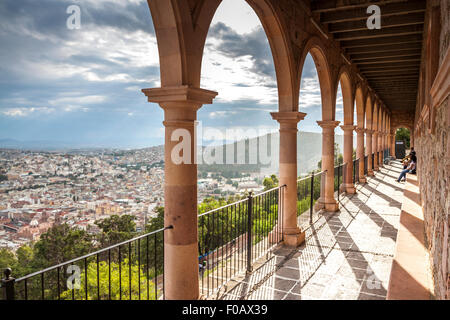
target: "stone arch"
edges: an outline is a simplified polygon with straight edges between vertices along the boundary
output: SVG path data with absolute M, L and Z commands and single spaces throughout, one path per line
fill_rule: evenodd
M 357 124 L 358 128 L 365 128 L 365 107 L 363 91 L 361 85 L 358 85 L 356 89 L 355 96 L 355 101 L 357 113 Z
M 331 74 L 325 47 L 321 40 L 317 37 L 313 36 L 306 42 L 299 66 L 299 77 L 301 80 L 301 75 L 303 68 L 304 62 L 308 53 L 310 53 L 314 61 L 319 80 L 322 104 L 322 121 L 331 121 L 335 120 L 335 107 L 336 103 L 333 88 L 333 84 L 331 78 Z M 298 86 L 298 92 L 300 89 Z
M 376 100 L 373 104 L 373 108 L 372 123 L 372 130 L 378 131 L 379 129 L 379 105 L 377 101 Z
M 255 12 L 259 19 L 264 29 L 270 45 L 275 67 L 279 98 L 279 111 L 298 111 L 300 79 L 296 71 L 296 63 L 287 27 L 270 0 L 245 0 Z
M 395 135 L 398 129 L 403 128 L 405 128 L 409 130 L 411 135 L 413 133 L 412 129 L 413 130 L 411 126 L 407 124 L 398 124 L 391 128 L 392 135 L 393 134 Z
M 366 113 L 365 111 L 366 117 L 366 125 L 367 129 L 372 130 L 374 129 L 373 124 L 373 109 L 372 98 L 369 94 L 366 99 L 365 107 Z
M 338 75 L 338 79 L 335 85 L 336 91 L 335 89 L 334 95 L 337 96 L 337 92 L 339 84 L 341 85 L 342 95 L 343 99 L 344 117 L 344 125 L 354 125 L 354 104 L 353 87 L 351 79 L 349 73 L 347 66 L 342 66 Z
M 156 33 L 160 60 L 161 86 L 165 87 L 190 86 L 196 88 L 200 88 L 201 68 L 204 46 L 211 22 L 217 9 L 221 3 L 221 0 L 201 0 L 183 1 L 154 0 L 148 1 Z M 294 68 L 295 63 L 287 29 L 281 17 L 269 0 L 245 0 L 256 13 L 265 31 L 272 53 L 277 80 L 280 111 L 298 111 L 298 93 L 299 80 Z

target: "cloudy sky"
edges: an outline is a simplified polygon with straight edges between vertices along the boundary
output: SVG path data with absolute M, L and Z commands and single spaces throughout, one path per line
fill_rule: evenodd
M 143 0 L 0 0 L 0 139 L 59 141 L 70 143 L 74 146 L 145 147 L 163 143 L 163 112 L 157 105 L 148 103 L 139 89 L 159 86 L 159 62 L 154 29 L 147 2 Z M 277 110 L 277 93 L 274 67 L 267 39 L 257 17 L 244 0 L 224 0 L 214 18 L 206 43 L 202 69 L 202 87 L 220 92 L 214 104 L 203 106 L 198 115 L 203 127 L 236 128 L 258 128 L 261 132 L 277 130 L 278 126 L 268 113 Z M 300 111 L 308 113 L 307 119 L 300 123 L 299 130 L 321 132 L 315 121 L 320 119 L 320 92 L 313 60 L 308 56 L 303 72 L 300 101 Z M 81 29 L 69 30 L 66 24 L 69 15 L 66 11 L 70 5 L 78 5 L 81 10 Z M 342 120 L 342 97 L 338 91 L 337 120 Z

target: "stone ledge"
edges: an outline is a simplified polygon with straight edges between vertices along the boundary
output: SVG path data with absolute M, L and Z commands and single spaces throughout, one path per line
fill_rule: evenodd
M 404 194 L 400 217 L 400 224 L 398 232 L 394 259 L 392 264 L 391 271 L 387 293 L 387 300 L 427 300 L 432 299 L 434 290 L 432 283 L 432 278 L 429 265 L 428 251 L 426 247 L 424 232 L 425 233 L 423 212 L 421 206 L 419 189 L 417 176 L 408 174 L 404 190 Z

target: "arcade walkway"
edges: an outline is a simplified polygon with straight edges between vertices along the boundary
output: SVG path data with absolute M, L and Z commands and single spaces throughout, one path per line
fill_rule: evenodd
M 215 297 L 219 299 L 270 300 L 354 299 L 366 300 L 371 299 L 386 299 L 391 265 L 393 260 L 403 193 L 403 183 L 397 183 L 396 179 L 401 171 L 401 164 L 397 161 L 377 172 L 374 177 L 369 178 L 367 184 L 357 186 L 357 194 L 342 197 L 340 203 L 340 212 L 323 214 L 317 221 L 306 230 L 306 244 L 294 250 L 278 248 L 269 260 L 255 269 L 252 275 L 241 278 L 227 286 L 227 291 Z

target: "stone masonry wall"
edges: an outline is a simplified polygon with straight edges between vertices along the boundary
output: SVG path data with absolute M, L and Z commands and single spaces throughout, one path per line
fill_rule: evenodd
M 449 235 L 450 219 L 449 215 L 450 209 L 450 95 L 437 109 L 435 120 L 435 135 L 431 134 L 427 131 L 423 132 L 416 140 L 416 147 L 418 159 L 418 168 L 417 172 L 419 177 L 421 197 L 425 221 L 425 228 L 435 289 L 435 295 L 437 299 L 450 299 L 450 252 Z M 440 55 L 439 65 L 442 66 L 445 55 L 450 44 L 450 0 L 440 0 L 441 14 Z
M 418 172 L 420 184 L 421 197 L 424 213 L 426 233 L 429 250 L 435 288 L 435 294 L 437 299 L 450 299 L 447 295 L 448 287 L 448 275 L 450 263 L 449 228 L 450 223 L 449 219 L 450 205 L 450 165 L 449 156 L 446 151 L 450 149 L 450 124 L 446 121 L 450 106 L 450 98 L 448 98 L 439 109 L 436 118 L 436 135 L 425 134 L 416 140 L 416 146 L 418 158 Z

